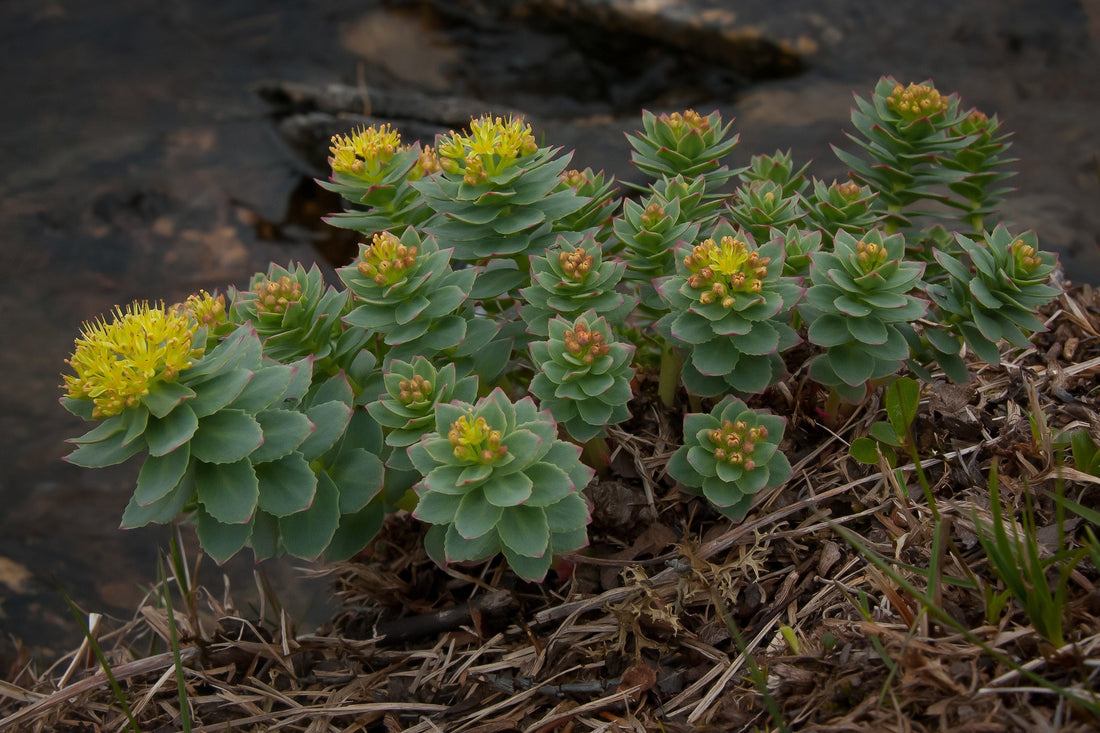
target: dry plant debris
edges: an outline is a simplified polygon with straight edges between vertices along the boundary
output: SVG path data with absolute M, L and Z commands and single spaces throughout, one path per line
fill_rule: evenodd
M 1097 510 L 1097 478 L 1073 468 L 1051 446 L 1052 435 L 1076 426 L 1100 435 L 1096 373 L 1100 372 L 1100 294 L 1085 286 L 1070 289 L 1044 313 L 1048 328 L 1027 352 L 1008 355 L 998 367 L 974 363 L 969 385 L 937 383 L 924 390 L 915 433 L 936 506 L 920 491 L 911 465 L 876 471 L 852 460 L 846 446 L 880 415 L 876 401 L 861 404 L 840 427 L 826 428 L 817 420 L 812 386 L 796 364 L 787 379 L 757 400 L 790 420 L 786 449 L 796 471 L 787 485 L 764 496 L 744 522 L 733 526 L 695 498 L 679 493 L 662 469 L 679 442 L 678 419 L 653 400 L 632 405 L 633 420 L 612 432 L 613 472 L 587 488 L 594 512 L 590 548 L 561 559 L 554 577 L 541 586 L 520 582 L 501 562 L 439 569 L 421 550 L 422 527 L 407 516 L 394 515 L 369 551 L 349 562 L 317 570 L 329 576 L 342 610 L 323 629 L 303 634 L 279 608 L 276 593 L 265 607 L 247 614 L 200 587 L 183 597 L 171 578 L 187 709 L 192 731 L 499 731 L 710 730 L 929 731 L 1095 730 L 1100 644 L 1100 574 L 1087 557 L 1069 573 L 1063 618 L 1066 644 L 1057 648 L 1037 633 L 1019 606 L 1009 599 L 1000 613 L 988 613 L 988 596 L 961 578 L 976 577 L 993 592 L 1001 588 L 978 537 L 992 517 L 988 470 L 997 461 L 1005 516 L 1018 524 L 1031 501 L 1040 552 L 1054 553 L 1059 541 L 1075 545 L 1086 522 L 1066 515 L 1061 537 L 1050 495 L 1061 479 L 1068 499 Z M 24 654 L 0 682 L 0 731 L 114 731 L 132 729 L 104 671 L 87 644 L 42 671 Z M 138 726 L 143 731 L 180 730 L 183 723 L 167 609 L 154 591 L 127 624 L 98 619 L 92 630 Z M 853 547 L 852 540 L 885 561 L 891 574 Z M 1041 413 L 1037 433 L 1028 419 Z

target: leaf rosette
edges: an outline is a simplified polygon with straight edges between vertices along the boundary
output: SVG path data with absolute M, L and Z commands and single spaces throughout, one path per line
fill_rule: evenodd
M 790 478 L 793 470 L 785 456 L 778 448 L 783 436 L 785 421 L 780 417 L 748 409 L 743 401 L 727 395 L 709 414 L 691 413 L 684 416 L 684 444 L 673 454 L 666 471 L 689 493 L 703 496 L 723 514 L 734 521 L 743 519 L 760 491 L 780 486 Z
M 520 314 L 531 334 L 545 338 L 548 334 L 548 323 L 553 316 L 560 315 L 567 319 L 574 319 L 589 309 L 614 322 L 622 323 L 636 303 L 636 298 L 625 296 L 615 290 L 627 269 L 624 261 L 603 257 L 602 247 L 592 237 L 587 237 L 576 247 L 562 238 L 542 256 L 532 256 L 530 262 L 531 285 L 519 291 L 524 301 L 520 308 Z
M 786 316 L 803 291 L 796 280 L 782 275 L 785 253 L 781 242 L 775 239 L 757 248 L 749 235 L 735 231 L 724 222 L 715 231 L 713 236 L 696 245 L 678 248 L 677 274 L 657 280 L 657 291 L 668 306 L 668 313 L 655 324 L 665 338 L 686 354 L 682 376 L 685 387 L 694 394 L 712 396 L 733 390 L 746 393 L 760 392 L 784 374 L 784 366 L 778 353 L 798 343 L 798 336 L 786 322 Z
M 963 253 L 960 258 L 943 251 L 935 251 L 936 262 L 948 273 L 946 281 L 930 285 L 927 291 L 934 306 L 935 323 L 925 326 L 921 342 L 914 340 L 920 361 L 926 364 L 937 363 L 953 381 L 966 381 L 969 375 L 960 355 L 964 345 L 990 364 L 1000 364 L 999 344 L 1003 339 L 1018 349 L 1030 346 L 1030 334 L 1045 327 L 1035 312 L 1063 292 L 1050 281 L 1057 262 L 1056 254 L 1039 251 L 1037 237 L 1033 231 L 1015 237 L 1002 225 L 998 225 L 983 242 L 956 233 L 955 238 Z
M 680 175 L 689 180 L 701 177 L 708 179 L 708 188 L 715 189 L 736 173 L 720 164 L 739 144 L 739 134 L 728 135 L 734 121 L 723 125 L 720 113 L 716 111 L 705 117 L 690 109 L 683 112 L 656 115 L 648 111 L 642 111 L 643 130 L 626 136 L 633 149 L 631 160 L 635 167 L 656 179 L 663 177 L 672 178 Z
M 630 382 L 635 374 L 630 362 L 636 346 L 615 342 L 612 330 L 606 320 L 590 310 L 572 322 L 559 316 L 549 321 L 549 340 L 530 344 L 532 358 L 538 372 L 530 383 L 530 391 L 576 441 L 584 442 L 606 435 L 606 425 L 619 423 L 631 417 L 627 406 L 632 396 Z
M 925 264 L 904 262 L 905 240 L 899 233 L 885 238 L 879 230 L 871 230 L 858 239 L 844 231 L 837 232 L 833 252 L 818 252 L 813 255 L 810 276 L 811 285 L 798 311 L 809 325 L 807 337 L 810 342 L 825 349 L 810 364 L 810 378 L 833 389 L 843 398 L 854 402 L 864 398 L 868 381 L 893 375 L 909 355 L 908 337 L 912 330 L 912 323 L 924 315 L 928 302 L 907 293 L 922 287 Z
M 425 478 L 415 487 L 420 500 L 413 515 L 432 525 L 424 541 L 430 556 L 438 563 L 481 561 L 502 552 L 511 568 L 523 579 L 538 581 L 545 576 L 554 554 L 578 549 L 587 543 L 588 506 L 581 492 L 595 473 L 579 461 L 580 448 L 557 438 L 557 427 L 548 412 L 540 412 L 528 397 L 512 403 L 499 388 L 473 405 L 460 401 L 436 406 L 436 430 L 408 449 L 409 459 Z

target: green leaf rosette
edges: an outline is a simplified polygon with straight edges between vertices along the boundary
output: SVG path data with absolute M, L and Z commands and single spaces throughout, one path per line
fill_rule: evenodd
M 1033 231 L 1015 237 L 1003 225 L 998 225 L 983 242 L 956 233 L 955 238 L 965 255 L 961 259 L 941 251 L 936 252 L 936 261 L 948 274 L 946 281 L 930 285 L 927 291 L 934 306 L 932 323 L 924 326 L 920 342 L 913 338 L 917 361 L 926 365 L 938 365 L 953 380 L 963 382 L 970 377 L 961 356 L 964 345 L 985 361 L 995 365 L 1000 363 L 999 345 L 1002 340 L 1021 350 L 1030 346 L 1030 334 L 1045 327 L 1035 313 L 1063 291 L 1050 280 L 1057 263 L 1056 254 L 1039 251 L 1037 237 Z M 928 375 L 926 368 L 913 364 L 919 374 Z
M 342 319 L 348 304 L 348 293 L 325 285 L 321 270 L 315 264 L 307 270 L 300 264 L 288 268 L 272 265 L 267 272 L 254 275 L 248 291 L 233 291 L 230 313 L 235 323 L 250 322 L 263 343 L 264 354 L 279 362 L 288 363 L 309 356 L 314 360 L 314 371 L 327 376 L 342 371 L 362 377 L 374 366 L 374 362 L 352 366 L 367 341 L 367 334 L 361 331 L 345 329 Z
M 755 181 L 770 181 L 779 185 L 781 189 L 781 196 L 785 198 L 802 193 L 808 184 L 805 173 L 809 166 L 808 162 L 796 171 L 795 169 L 790 150 L 785 153 L 777 150 L 772 156 L 760 155 L 751 157 L 749 166 L 738 174 L 739 179 L 746 184 Z
M 690 413 L 684 416 L 684 443 L 673 455 L 668 464 L 667 472 L 687 493 L 703 496 L 726 517 L 738 522 L 745 517 L 759 492 L 782 485 L 791 477 L 792 469 L 784 454 L 778 449 L 786 425 L 783 418 L 748 409 L 744 402 L 728 395 L 714 407 L 710 414 Z
M 682 381 L 689 392 L 702 396 L 713 396 L 734 390 L 743 393 L 758 393 L 780 378 L 785 370 L 779 353 L 799 342 L 797 334 L 787 323 L 787 314 L 803 291 L 796 280 L 782 275 L 785 252 L 781 243 L 775 239 L 757 248 L 749 235 L 735 232 L 726 222 L 714 231 L 714 236 L 693 247 L 682 246 L 678 251 L 677 274 L 658 280 L 656 289 L 668 306 L 668 313 L 656 323 L 658 331 L 685 354 Z
M 635 167 L 655 179 L 682 176 L 689 181 L 699 178 L 707 179 L 708 189 L 715 190 L 736 173 L 722 164 L 722 159 L 728 156 L 739 144 L 738 134 L 728 135 L 733 122 L 723 125 L 721 115 L 716 111 L 705 117 L 690 109 L 683 112 L 656 115 L 648 111 L 642 111 L 643 130 L 626 136 L 633 150 L 631 161 Z
M 525 301 L 520 307 L 520 314 L 531 334 L 545 338 L 548 334 L 548 322 L 558 314 L 567 319 L 574 319 L 587 310 L 592 310 L 612 322 L 623 323 L 637 301 L 633 296 L 626 297 L 615 289 L 624 275 L 626 263 L 620 260 L 604 258 L 601 246 L 592 237 L 587 237 L 577 247 L 562 239 L 542 256 L 532 256 L 530 266 L 531 285 L 520 290 L 520 296 Z
M 635 288 L 641 309 L 655 319 L 665 306 L 654 290 L 653 281 L 670 273 L 674 268 L 676 243 L 681 240 L 693 240 L 699 231 L 699 223 L 681 216 L 680 203 L 676 198 L 667 200 L 654 193 L 640 203 L 628 199 L 624 201 L 622 214 L 613 221 L 614 252 L 624 259 L 628 266 L 623 277 Z
M 846 400 L 856 403 L 866 395 L 868 381 L 894 375 L 909 355 L 907 337 L 912 331 L 912 323 L 924 315 L 928 302 L 907 293 L 923 286 L 924 263 L 904 262 L 905 238 L 899 234 L 884 237 L 878 230 L 871 230 L 859 240 L 844 231 L 838 231 L 832 252 L 818 252 L 813 255 L 810 276 L 811 285 L 798 311 L 809 326 L 807 334 L 808 341 L 826 350 L 811 362 L 809 375 L 818 383 L 829 387 Z
M 560 187 L 561 177 L 571 156 L 559 157 L 560 148 L 538 147 L 530 128 L 522 119 L 485 116 L 471 121 L 468 133 L 452 132 L 438 140 L 436 147 L 442 169 L 440 173 L 413 183 L 435 215 L 424 224 L 425 231 L 435 236 L 443 246 L 453 248 L 455 260 L 474 263 L 497 257 L 524 258 L 545 248 L 552 241 L 554 224 L 580 211 L 588 202 L 571 187 Z
M 875 227 L 884 217 L 884 213 L 877 208 L 877 194 L 868 187 L 849 181 L 842 183 L 834 182 L 828 186 L 823 182 L 815 178 L 813 182 L 813 191 L 807 198 L 808 221 L 819 228 L 824 234 L 825 241 L 830 245 L 838 231 L 843 230 L 857 237 L 864 232 Z
M 630 383 L 635 371 L 630 365 L 635 349 L 633 345 L 616 342 L 608 322 L 591 310 L 572 321 L 557 316 L 549 322 L 549 340 L 530 344 L 530 350 L 537 372 L 530 385 L 530 391 L 564 428 L 575 441 L 584 442 L 606 435 L 606 425 L 619 423 L 631 417 L 627 405 L 632 396 Z
M 540 412 L 528 397 L 513 404 L 499 388 L 473 405 L 460 401 L 436 406 L 436 430 L 408 449 L 409 459 L 425 478 L 415 487 L 420 499 L 413 516 L 433 525 L 424 540 L 429 555 L 438 563 L 481 561 L 502 552 L 510 566 L 523 580 L 540 581 L 550 567 L 553 554 L 576 550 L 587 544 L 588 507 L 581 492 L 595 473 L 579 461 L 580 448 L 556 438 L 558 428 L 547 412 Z
M 307 357 L 291 364 L 278 364 L 263 356 L 260 340 L 251 324 L 243 324 L 173 380 L 151 383 L 145 395 L 73 442 L 79 446 L 67 458 L 74 464 L 89 467 L 109 466 L 146 451 L 135 490 L 123 515 L 122 528 L 134 528 L 150 523 L 167 523 L 183 514 L 196 524 L 201 547 L 220 564 L 245 547 L 252 547 L 258 560 L 286 552 L 309 560 L 323 553 L 344 558 L 364 547 L 381 525 L 382 509 L 371 502 L 383 487 L 383 465 L 377 456 L 382 434 L 365 413 L 353 422 L 352 388 L 342 374 L 312 386 L 312 359 Z M 76 414 L 86 414 L 85 400 L 68 396 L 62 403 Z
M 801 196 L 797 193 L 785 194 L 781 184 L 771 180 L 751 181 L 738 188 L 727 208 L 727 213 L 732 222 L 751 234 L 758 241 L 765 241 L 770 238 L 769 228 L 783 229 L 800 223 L 807 215 Z

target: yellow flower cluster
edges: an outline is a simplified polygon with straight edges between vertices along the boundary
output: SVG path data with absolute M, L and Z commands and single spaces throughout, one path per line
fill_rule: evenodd
M 502 438 L 500 431 L 491 429 L 484 417 L 473 418 L 473 413 L 461 417 L 451 425 L 448 435 L 449 441 L 454 450 L 454 454 L 457 459 L 471 461 L 483 464 L 490 464 L 507 454 L 507 448 L 501 444 Z
M 103 318 L 85 324 L 80 335 L 76 340 L 74 354 L 66 362 L 74 371 L 76 375 L 63 375 L 68 398 L 93 400 L 93 418 L 100 419 L 116 415 L 129 408 L 136 407 L 154 384 L 173 381 L 202 354 L 203 348 L 191 348 L 199 324 L 183 309 L 134 303 L 123 309 L 117 308 L 110 323 Z
M 465 182 L 470 186 L 486 183 L 490 175 L 494 175 L 509 167 L 519 158 L 535 153 L 538 149 L 530 126 L 520 118 L 510 117 L 506 120 L 488 115 L 471 121 L 469 135 L 453 131 L 439 142 L 437 149 L 442 169 L 453 174 L 462 173 Z
M 359 273 L 373 280 L 376 285 L 381 286 L 393 285 L 403 279 L 407 270 L 415 265 L 419 248 L 405 246 L 396 236 L 389 232 L 383 231 L 374 235 L 370 246 L 364 249 L 361 260 L 357 266 Z
M 717 302 L 727 309 L 734 305 L 734 293 L 746 293 L 757 294 L 762 292 L 770 258 L 762 257 L 745 242 L 729 236 L 723 236 L 719 244 L 710 238 L 695 247 L 683 262 L 692 274 L 688 279 L 688 286 L 704 291 L 699 296 L 700 302 L 706 305 Z
M 204 289 L 198 294 L 193 294 L 180 306 L 203 327 L 215 327 L 227 322 L 227 315 L 224 295 L 212 296 Z
M 949 101 L 939 93 L 934 87 L 910 83 L 907 88 L 897 83 L 886 101 L 887 106 L 907 120 L 914 120 L 925 117 L 936 115 L 947 110 Z
M 756 467 L 752 456 L 755 449 L 756 443 L 767 438 L 768 434 L 766 427 L 762 426 L 751 428 L 743 421 L 736 421 L 724 420 L 721 427 L 710 431 L 708 436 L 714 447 L 714 456 L 717 461 L 726 462 L 733 465 L 740 465 L 747 471 L 751 471 Z
M 329 163 L 334 172 L 347 174 L 376 183 L 381 180 L 385 164 L 389 162 L 396 153 L 407 148 L 402 145 L 400 134 L 388 124 L 360 129 L 349 136 L 335 135 L 331 140 Z

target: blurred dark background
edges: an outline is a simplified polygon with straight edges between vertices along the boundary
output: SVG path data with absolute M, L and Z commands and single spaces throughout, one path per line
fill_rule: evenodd
M 623 131 L 638 128 L 640 109 L 720 111 L 742 136 L 734 163 L 789 147 L 798 162 L 814 161 L 810 172 L 827 181 L 845 174 L 828 147 L 843 142 L 854 91 L 866 97 L 882 74 L 905 82 L 932 79 L 942 92 L 959 92 L 964 105 L 999 115 L 1014 132 L 1017 177 L 1005 211 L 1015 229 L 1036 228 L 1045 247 L 1057 251 L 1073 282 L 1100 282 L 1100 1 L 932 0 L 920 3 L 567 0 L 470 0 L 276 3 L 253 0 L 102 1 L 8 0 L 0 4 L 0 343 L 0 630 L 48 658 L 80 639 L 55 582 L 84 608 L 128 618 L 155 577 L 157 548 L 167 544 L 163 527 L 123 532 L 116 528 L 138 470 L 134 464 L 90 472 L 64 464 L 65 439 L 82 433 L 82 423 L 58 407 L 60 372 L 82 322 L 135 299 L 177 301 L 198 290 L 242 286 L 270 261 L 321 261 L 328 268 L 356 243 L 318 221 L 338 205 L 315 187 L 326 134 L 366 121 L 391 121 L 409 136 L 431 136 L 488 109 L 526 113 L 540 140 L 576 150 L 575 167 L 591 166 L 634 181 Z M 266 567 L 282 601 L 305 626 L 325 619 L 324 583 L 303 580 L 289 561 Z M 220 570 L 207 560 L 199 578 L 220 594 L 222 571 L 230 577 L 238 604 L 255 603 L 251 558 L 239 556 Z

